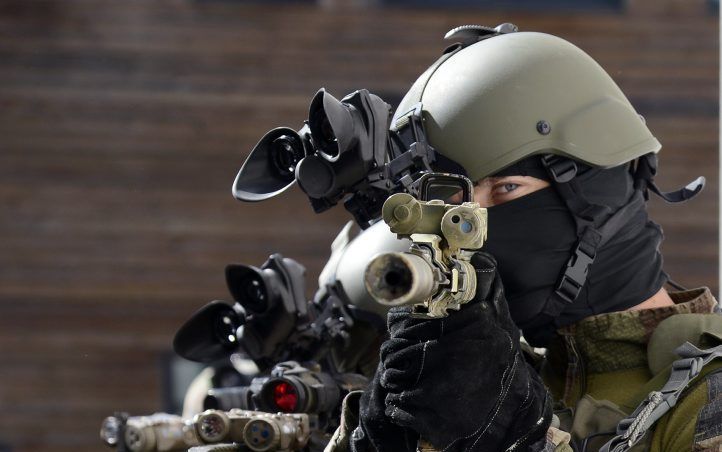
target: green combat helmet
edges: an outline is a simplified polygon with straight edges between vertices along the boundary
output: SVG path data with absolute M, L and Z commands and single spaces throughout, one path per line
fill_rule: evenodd
M 411 116 L 421 114 L 428 143 L 439 154 L 459 164 L 473 182 L 495 174 L 539 154 L 542 172 L 560 195 L 574 219 L 578 240 L 541 312 L 550 318 L 556 318 L 575 301 L 583 287 L 598 250 L 643 208 L 650 190 L 670 202 L 679 202 L 691 198 L 703 188 L 704 178 L 699 178 L 676 192 L 664 193 L 654 183 L 660 144 L 611 77 L 586 53 L 563 39 L 543 33 L 521 32 L 513 24 L 503 24 L 495 28 L 470 25 L 454 28 L 445 37 L 455 43 L 418 78 L 401 102 L 391 123 L 391 130 L 405 130 Z M 625 163 L 633 177 L 634 194 L 616 211 L 587 197 L 578 176 L 585 172 L 617 167 Z M 489 229 L 489 243 L 494 242 L 494 230 Z
M 658 152 L 661 146 L 611 77 L 587 54 L 569 42 L 548 34 L 532 32 L 512 32 L 516 28 L 507 24 L 492 30 L 483 27 L 465 26 L 450 31 L 445 38 L 464 41 L 452 47 L 417 80 L 401 102 L 391 126 L 404 120 L 404 114 L 421 101 L 428 140 L 436 150 L 463 166 L 473 181 L 490 175 L 523 158 L 540 153 L 551 153 L 570 157 L 593 166 L 610 167 L 631 161 L 645 154 Z

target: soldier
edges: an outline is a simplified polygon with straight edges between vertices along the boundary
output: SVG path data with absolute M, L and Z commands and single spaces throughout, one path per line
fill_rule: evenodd
M 495 29 L 474 26 L 457 28 L 453 36 L 462 42 L 450 48 L 415 82 L 398 108 L 391 127 L 404 121 L 404 115 L 420 102 L 429 143 L 438 152 L 459 164 L 476 184 L 474 199 L 489 210 L 489 241 L 473 260 L 479 283 L 475 300 L 443 319 L 411 319 L 408 309 L 393 308 L 388 316 L 389 339 L 381 345 L 380 364 L 368 390 L 346 397 L 342 424 L 326 451 L 404 451 L 427 445 L 446 451 L 558 450 L 642 450 L 663 451 L 722 450 L 722 360 L 713 360 L 722 349 L 701 350 L 722 344 L 722 318 L 718 314 L 718 304 L 707 288 L 667 292 L 668 275 L 662 270 L 661 228 L 647 217 L 646 202 L 650 191 L 670 202 L 684 201 L 702 190 L 703 178 L 672 194 L 660 191 L 654 182 L 660 145 L 610 76 L 587 54 L 560 38 L 541 33 L 519 32 L 506 24 Z M 521 350 L 519 329 L 530 346 L 547 348 L 544 358 Z

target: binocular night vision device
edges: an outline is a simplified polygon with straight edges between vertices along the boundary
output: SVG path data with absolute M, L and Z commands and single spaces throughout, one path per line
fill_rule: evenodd
M 391 106 L 380 98 L 364 89 L 353 92 L 339 100 L 320 88 L 310 103 L 308 119 L 300 130 L 283 127 L 273 129 L 261 138 L 243 164 L 234 182 L 232 191 L 235 198 L 245 201 L 261 201 L 278 195 L 297 183 L 308 197 L 315 212 L 325 211 L 341 201 L 362 228 L 370 226 L 379 216 L 383 202 L 390 194 L 408 190 L 408 186 L 423 172 L 431 172 L 431 166 L 437 159 L 437 154 L 427 143 L 423 127 L 421 103 L 402 115 L 396 125 L 391 123 Z
M 236 301 L 232 303 L 216 300 L 203 307 L 179 329 L 174 339 L 174 350 L 181 356 L 192 361 L 210 363 L 229 356 L 240 348 L 261 368 L 268 367 L 284 359 L 288 339 L 298 328 L 298 324 L 309 316 L 308 307 L 305 297 L 305 268 L 293 259 L 286 258 L 279 254 L 274 254 L 259 268 L 253 266 L 233 264 L 226 267 L 226 279 L 230 293 Z

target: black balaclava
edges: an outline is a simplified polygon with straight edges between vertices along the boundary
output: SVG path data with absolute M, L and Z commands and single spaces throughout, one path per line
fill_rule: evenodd
M 488 240 L 483 249 L 495 256 L 505 289 L 512 317 L 523 332 L 528 342 L 535 346 L 545 346 L 558 327 L 568 325 L 595 314 L 624 310 L 645 301 L 656 293 L 668 279 L 662 268 L 662 257 L 659 251 L 662 235 L 661 228 L 648 218 L 644 203 L 632 214 L 619 231 L 597 250 L 596 258 L 589 268 L 586 282 L 573 303 L 569 305 L 555 318 L 541 313 L 548 299 L 554 291 L 578 240 L 575 221 L 569 209 L 551 182 L 552 186 L 488 209 Z M 587 200 L 591 203 L 608 207 L 610 215 L 626 204 L 635 193 L 634 182 L 627 165 L 610 169 L 585 168 L 576 176 Z M 494 176 L 528 175 L 549 181 L 549 177 L 541 164 L 540 157 L 536 156 L 524 160 Z

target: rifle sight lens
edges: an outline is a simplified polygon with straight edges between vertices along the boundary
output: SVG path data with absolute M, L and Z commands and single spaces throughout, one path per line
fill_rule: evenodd
M 245 426 L 243 434 L 245 444 L 253 451 L 266 451 L 271 449 L 271 448 L 277 440 L 278 435 L 272 424 L 268 421 L 264 419 L 254 419 Z
M 105 444 L 112 447 L 117 445 L 119 441 L 119 435 L 121 423 L 119 419 L 114 416 L 110 416 L 105 419 L 102 424 L 101 427 L 100 435 Z
M 155 445 L 155 437 L 152 428 L 144 428 L 140 426 L 127 424 L 126 426 L 124 438 L 126 447 L 132 452 L 140 452 L 144 450 L 148 450 L 147 447 L 151 447 Z
M 280 411 L 288 413 L 294 412 L 298 404 L 298 395 L 296 389 L 289 383 L 285 381 L 279 381 L 273 388 L 273 401 Z
M 216 413 L 218 412 L 208 412 L 202 413 L 198 422 L 198 432 L 200 437 L 204 440 L 210 443 L 214 443 L 219 442 L 224 439 L 224 438 L 228 432 L 229 426 L 229 420 Z

